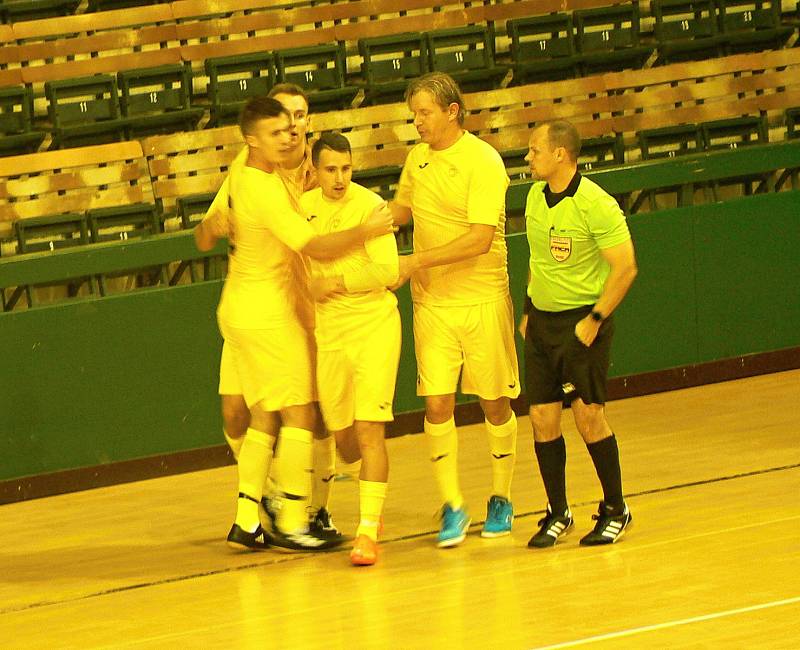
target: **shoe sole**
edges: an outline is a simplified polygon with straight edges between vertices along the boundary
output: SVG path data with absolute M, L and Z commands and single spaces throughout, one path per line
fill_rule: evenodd
M 375 564 L 377 560 L 377 557 L 371 557 L 373 558 L 365 557 L 355 557 L 351 555 L 350 558 L 351 564 L 355 566 L 370 566 Z
M 491 531 L 482 530 L 480 537 L 485 538 L 491 539 L 510 535 L 512 529 L 507 529 L 509 530 L 495 532 Z
M 464 528 L 464 533 L 457 537 L 452 538 L 445 540 L 441 540 L 437 542 L 437 548 L 447 548 L 459 545 L 465 540 L 467 532 L 471 523 L 471 519 L 467 521 L 467 522 Z
M 270 547 L 253 547 L 233 541 L 227 540 L 226 541 L 227 546 L 233 550 L 240 551 L 254 551 L 258 552 L 263 551 L 270 550 Z

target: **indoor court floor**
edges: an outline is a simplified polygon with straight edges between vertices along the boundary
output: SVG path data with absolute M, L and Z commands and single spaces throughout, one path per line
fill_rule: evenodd
M 529 418 L 521 418 L 513 496 L 516 518 L 511 537 L 485 540 L 479 536 L 490 485 L 488 449 L 483 425 L 460 427 L 460 465 L 463 490 L 473 518 L 471 533 L 459 548 L 439 550 L 434 544 L 439 502 L 422 434 L 389 440 L 391 471 L 380 560 L 376 567 L 350 567 L 347 548 L 321 555 L 231 552 L 223 543 L 235 511 L 236 470 L 233 466 L 2 506 L 0 521 L 0 648 L 318 648 L 322 649 L 417 648 L 799 648 L 800 639 L 800 370 L 610 402 L 606 410 L 621 450 L 625 494 L 635 520 L 621 542 L 610 547 L 580 548 L 577 540 L 590 529 L 601 493 L 588 455 L 566 411 L 564 429 L 568 450 L 568 495 L 576 520 L 575 530 L 554 549 L 532 550 L 526 547 L 546 503 L 536 467 Z M 336 481 L 331 509 L 340 528 L 352 535 L 357 521 L 357 480 Z

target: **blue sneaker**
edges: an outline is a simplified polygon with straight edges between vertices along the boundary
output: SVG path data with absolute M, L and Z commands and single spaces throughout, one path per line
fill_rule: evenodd
M 513 520 L 513 508 L 511 503 L 508 499 L 494 494 L 490 499 L 487 505 L 487 517 L 480 537 L 491 538 L 503 536 L 510 534 Z
M 442 548 L 456 546 L 464 540 L 471 521 L 470 517 L 464 507 L 454 510 L 449 504 L 445 504 L 442 509 L 441 514 L 441 526 L 437 541 L 437 547 Z

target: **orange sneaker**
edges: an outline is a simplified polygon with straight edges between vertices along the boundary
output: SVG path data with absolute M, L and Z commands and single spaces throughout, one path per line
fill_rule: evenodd
M 356 566 L 374 565 L 377 559 L 378 551 L 378 543 L 366 535 L 360 534 L 356 539 L 350 554 L 351 563 Z

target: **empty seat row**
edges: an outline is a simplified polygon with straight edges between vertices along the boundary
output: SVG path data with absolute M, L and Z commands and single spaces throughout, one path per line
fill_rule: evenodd
M 0 0 L 0 23 L 10 23 L 73 15 L 81 4 L 81 0 Z M 162 0 L 88 0 L 86 12 L 93 12 L 118 9 L 122 9 L 149 4 L 159 4 Z

